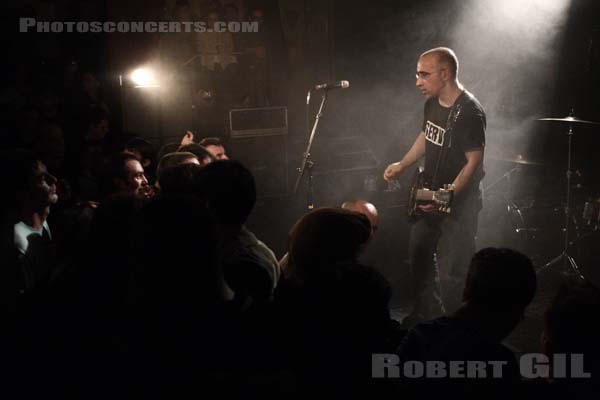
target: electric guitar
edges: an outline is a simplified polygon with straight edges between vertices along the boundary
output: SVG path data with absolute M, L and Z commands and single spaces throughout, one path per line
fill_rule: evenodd
M 436 206 L 437 210 L 441 213 L 450 213 L 454 194 L 454 185 L 450 184 L 446 184 L 441 188 L 437 190 L 431 190 L 425 187 L 424 172 L 424 167 L 419 167 L 415 173 L 410 192 L 408 204 L 408 214 L 409 220 L 414 219 L 423 213 L 417 206 L 427 204 L 432 204 Z

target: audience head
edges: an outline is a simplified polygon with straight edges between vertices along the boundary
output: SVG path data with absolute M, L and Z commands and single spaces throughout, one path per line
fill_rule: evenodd
M 378 212 L 376 208 L 373 204 L 368 202 L 364 200 L 353 200 L 355 201 L 344 202 L 341 207 L 348 210 L 360 213 L 364 215 L 369 219 L 371 226 L 371 237 L 374 235 L 378 228 L 379 223 L 379 219 Z
M 141 164 L 135 156 L 125 153 L 114 155 L 110 161 L 108 171 L 108 184 L 110 193 L 129 193 L 136 196 L 145 197 L 148 189 L 148 182 L 144 173 L 144 170 Z
M 307 278 L 314 274 L 318 274 L 337 264 L 343 263 L 354 262 L 365 244 L 369 239 L 371 230 L 369 221 L 365 215 L 348 210 L 337 208 L 319 208 L 303 216 L 292 228 L 289 235 L 288 249 L 290 257 L 290 262 L 303 278 Z
M 198 193 L 206 200 L 209 207 L 214 213 L 219 223 L 230 225 L 243 225 L 251 212 L 256 201 L 256 190 L 254 178 L 251 172 L 239 162 L 228 160 L 223 161 L 216 161 L 202 168 L 199 174 L 198 185 Z
M 183 145 L 178 148 L 176 152 L 188 152 L 194 154 L 198 159 L 201 165 L 205 165 L 217 160 L 216 157 L 203 146 L 199 144 L 192 143 L 192 144 Z
M 192 195 L 196 193 L 197 183 L 200 171 L 203 168 L 199 165 L 194 163 L 186 163 L 162 169 L 159 181 L 159 185 L 163 194 L 187 194 Z
M 161 157 L 158 164 L 157 171 L 157 179 L 160 187 L 160 182 L 162 173 L 165 169 L 179 165 L 189 163 L 200 165 L 198 158 L 193 153 L 185 152 L 171 152 L 173 153 L 168 153 Z
M 163 145 L 160 148 L 158 152 L 156 160 L 157 159 L 158 160 L 162 159 L 163 156 L 170 153 L 177 152 L 179 148 L 182 145 L 178 142 L 171 142 Z
M 229 159 L 227 155 L 224 147 L 220 139 L 215 137 L 209 137 L 201 140 L 199 144 L 203 146 L 218 160 L 227 160 Z
M 45 165 L 35 157 L 33 153 L 27 150 L 17 149 L 3 152 L 0 156 L 0 168 L 2 175 L 2 180 L 9 198 L 3 198 L 7 203 L 3 211 L 6 212 L 17 213 L 21 212 L 30 213 L 44 213 L 50 206 L 58 201 L 56 186 L 57 181 L 55 177 L 49 173 Z
M 473 257 L 469 266 L 463 297 L 463 301 L 476 303 L 498 311 L 516 308 L 522 311 L 532 300 L 536 290 L 536 275 L 531 260 L 520 252 L 506 248 L 490 248 L 479 250 Z
M 523 254 L 517 251 L 505 248 L 490 248 L 479 250 L 473 257 L 469 266 L 463 295 L 464 307 L 482 309 L 486 314 L 493 315 L 498 322 L 497 336 L 505 337 L 514 328 L 523 317 L 524 310 L 534 297 L 536 289 L 536 275 L 531 260 Z

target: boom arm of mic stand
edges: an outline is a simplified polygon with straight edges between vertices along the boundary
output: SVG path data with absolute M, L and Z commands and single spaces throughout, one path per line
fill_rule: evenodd
M 303 158 L 301 166 L 299 169 L 299 173 L 295 183 L 293 193 L 296 194 L 301 180 L 308 165 L 310 171 L 312 168 L 312 161 L 309 161 L 310 153 L 318 125 L 320 119 L 322 115 L 322 111 L 327 98 L 327 94 L 326 90 L 323 94 L 320 106 L 315 119 L 306 150 L 303 155 Z M 309 184 L 312 179 L 312 176 L 309 176 Z M 312 193 L 309 193 L 309 198 L 312 198 Z M 309 191 L 313 188 L 310 186 Z

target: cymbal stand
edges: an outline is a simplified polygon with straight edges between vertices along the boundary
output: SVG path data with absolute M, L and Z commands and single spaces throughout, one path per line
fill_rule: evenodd
M 542 266 L 537 272 L 539 273 L 546 269 L 558 264 L 562 261 L 563 265 L 571 269 L 574 274 L 581 279 L 586 280 L 575 260 L 568 252 L 571 243 L 570 240 L 570 234 L 571 216 L 572 212 L 571 207 L 571 190 L 572 162 L 572 155 L 573 127 L 571 122 L 567 133 L 568 141 L 567 163 L 566 178 L 566 203 L 564 209 L 565 216 L 564 233 L 564 238 L 563 251 L 559 255 Z

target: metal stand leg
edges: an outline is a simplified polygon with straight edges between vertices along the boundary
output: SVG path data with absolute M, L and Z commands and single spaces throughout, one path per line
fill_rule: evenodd
M 572 165 L 572 143 L 573 133 L 572 124 L 570 124 L 569 129 L 567 133 L 568 137 L 567 167 L 566 176 L 566 202 L 564 211 L 565 213 L 564 241 L 564 247 L 562 253 L 547 263 L 538 270 L 538 273 L 557 264 L 561 261 L 563 261 L 563 266 L 569 268 L 571 272 L 581 279 L 586 280 L 573 257 L 568 253 L 571 242 L 570 241 L 571 209 L 571 187 Z M 572 110 L 570 114 L 574 114 Z M 565 274 L 569 273 L 566 270 Z

